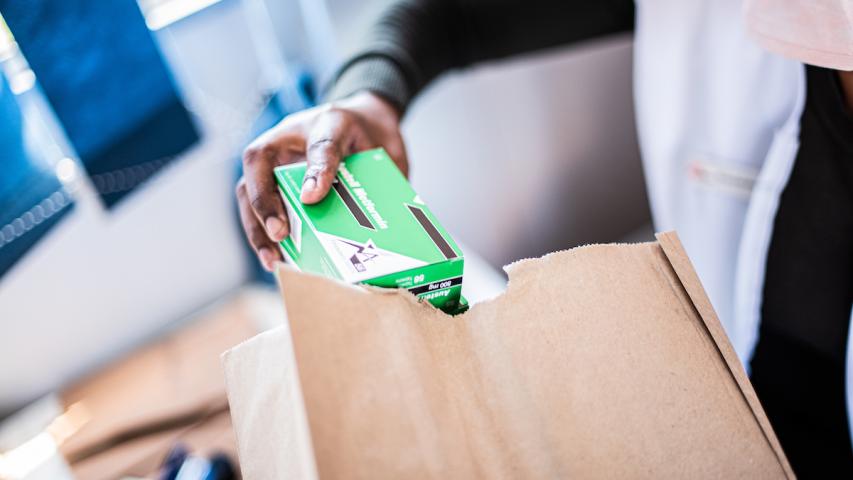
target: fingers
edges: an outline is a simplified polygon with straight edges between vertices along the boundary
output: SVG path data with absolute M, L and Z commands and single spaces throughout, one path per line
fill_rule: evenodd
M 243 178 L 238 183 L 236 190 L 239 212 L 242 227 L 249 242 L 252 248 L 255 252 L 264 268 L 269 271 L 273 271 L 275 262 L 283 260 L 275 242 L 270 239 L 252 207 L 248 194 L 247 183 Z
M 408 178 L 409 174 L 409 168 L 407 154 L 402 137 L 399 134 L 386 140 L 384 146 L 388 154 L 400 170 L 403 175 Z
M 323 114 L 318 116 L 317 120 L 310 130 L 306 142 L 306 151 L 307 167 L 303 183 L 301 195 L 301 201 L 308 204 L 316 203 L 323 199 L 329 191 L 343 157 L 360 149 L 366 141 L 364 131 L 353 114 L 345 110 L 330 108 Z
M 307 165 L 300 196 L 302 202 L 309 204 L 316 203 L 323 199 L 330 190 L 342 158 L 356 152 L 385 145 L 391 156 L 403 172 L 407 174 L 407 162 L 405 148 L 399 132 L 396 113 L 386 105 L 370 97 L 362 96 L 351 100 L 356 103 L 352 107 L 325 105 L 296 113 L 287 117 L 274 128 L 264 133 L 247 148 L 243 157 L 243 176 L 236 189 L 242 227 L 252 247 L 266 269 L 272 270 L 276 261 L 283 259 L 277 245 L 289 234 L 289 224 L 274 175 L 274 167 L 306 158 Z M 355 102 L 360 98 L 362 103 Z
M 342 158 L 350 154 L 388 143 L 392 157 L 405 174 L 407 169 L 405 149 L 396 127 L 390 136 L 378 128 L 370 115 L 362 115 L 350 109 L 326 105 L 287 116 L 279 125 L 263 134 L 246 149 L 243 158 L 243 177 L 237 187 L 237 195 L 242 226 L 249 241 L 265 268 L 271 271 L 275 262 L 283 259 L 277 245 L 289 234 L 289 224 L 274 176 L 274 167 L 306 158 L 307 164 L 301 194 L 301 201 L 308 204 L 317 203 L 327 195 L 332 185 Z
M 288 158 L 291 154 L 287 144 L 290 139 L 287 135 L 283 134 L 271 140 L 264 136 L 260 138 L 245 150 L 243 160 L 244 182 L 246 198 L 254 214 L 262 225 L 268 238 L 277 243 L 288 235 L 287 220 L 282 200 L 279 195 L 273 172 L 275 166 L 286 163 Z

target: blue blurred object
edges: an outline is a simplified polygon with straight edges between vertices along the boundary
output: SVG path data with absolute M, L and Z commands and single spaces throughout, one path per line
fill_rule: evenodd
M 250 137 L 245 140 L 247 144 L 253 140 L 265 131 L 273 127 L 287 115 L 312 107 L 316 104 L 316 83 L 312 74 L 303 68 L 294 68 L 295 74 L 287 75 L 283 86 L 273 94 L 253 124 L 249 132 Z M 250 246 L 246 243 L 248 260 L 251 267 L 250 279 L 264 283 L 273 284 L 275 280 L 272 274 L 264 270 Z M 236 170 L 235 183 L 242 175 L 242 158 L 238 156 L 235 160 Z M 235 207 L 234 215 L 239 216 Z
M 160 480 L 175 480 L 178 472 L 183 463 L 188 456 L 189 452 L 185 445 L 178 443 L 172 447 L 164 460 L 160 470 Z
M 139 184 L 198 141 L 199 136 L 189 113 L 184 107 L 153 37 L 135 0 L 92 1 L 88 0 L 0 0 L 0 11 L 72 144 L 107 206 L 113 205 Z
M 237 479 L 236 470 L 230 459 L 224 454 L 215 454 L 210 460 L 210 467 L 207 473 L 202 480 L 232 480 Z
M 170 450 L 161 467 L 159 476 L 160 480 L 233 480 L 237 478 L 235 467 L 227 455 L 220 453 L 215 454 L 209 459 L 190 455 L 185 445 L 178 443 Z
M 29 148 L 25 136 L 24 121 L 18 101 L 10 89 L 6 78 L 0 73 L 0 169 L 0 244 L 0 278 L 55 224 L 69 211 L 72 205 L 71 200 L 39 151 Z

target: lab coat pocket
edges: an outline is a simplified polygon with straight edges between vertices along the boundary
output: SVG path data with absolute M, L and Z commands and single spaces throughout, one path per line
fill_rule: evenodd
M 698 186 L 710 190 L 748 200 L 759 174 L 758 168 L 717 160 L 714 155 L 702 154 L 695 154 L 688 166 L 688 178 Z

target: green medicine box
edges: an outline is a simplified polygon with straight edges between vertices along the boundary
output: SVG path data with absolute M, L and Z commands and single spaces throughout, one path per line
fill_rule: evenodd
M 290 222 L 290 235 L 280 243 L 287 262 L 303 271 L 319 274 L 351 283 L 360 283 L 389 288 L 405 288 L 418 297 L 449 313 L 463 312 L 468 303 L 460 296 L 464 261 L 461 250 L 436 219 L 383 149 L 374 149 L 351 155 L 342 162 L 328 196 L 316 205 L 305 205 L 299 199 L 306 168 L 305 162 L 277 167 L 275 174 Z

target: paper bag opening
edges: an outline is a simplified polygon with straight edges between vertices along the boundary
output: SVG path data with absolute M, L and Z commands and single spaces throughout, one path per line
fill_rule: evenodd
M 511 265 L 507 292 L 456 317 L 447 316 L 401 292 L 381 293 L 286 269 L 278 271 L 287 324 L 230 350 L 223 357 L 243 472 L 249 478 L 794 478 L 781 447 L 675 233 L 664 233 L 650 244 L 586 246 Z

